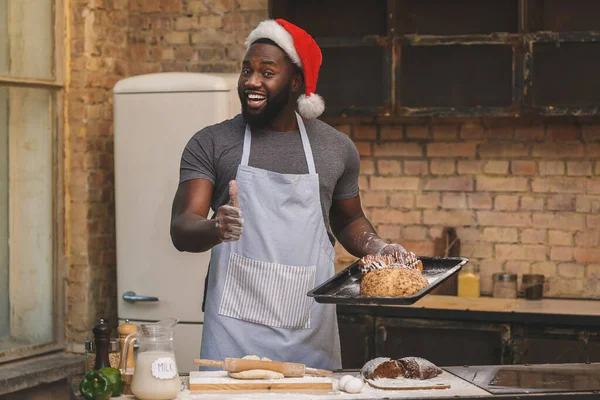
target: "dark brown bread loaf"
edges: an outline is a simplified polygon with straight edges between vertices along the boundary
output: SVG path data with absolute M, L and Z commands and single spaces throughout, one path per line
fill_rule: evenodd
M 407 357 L 398 360 L 399 364 L 403 367 L 404 370 L 403 377 L 411 379 L 418 379 L 422 380 L 426 379 L 430 379 L 439 375 L 444 371 L 429 361 L 425 359 L 416 357 Z
M 388 378 L 392 379 L 399 378 L 417 379 L 421 380 L 430 379 L 440 375 L 443 371 L 432 363 L 422 358 L 414 357 L 408 357 L 397 360 L 393 360 L 389 358 L 381 357 L 368 361 L 361 370 L 362 376 L 366 379 Z
M 365 364 L 361 370 L 361 373 L 364 378 L 369 379 L 394 377 L 400 376 L 403 372 L 400 365 L 396 360 L 391 360 L 390 358 L 380 357 L 369 361 Z

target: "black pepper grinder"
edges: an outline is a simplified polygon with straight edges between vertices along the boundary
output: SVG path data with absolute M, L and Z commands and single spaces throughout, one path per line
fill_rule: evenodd
M 106 367 L 110 367 L 109 354 L 110 334 L 111 330 L 108 324 L 105 323 L 104 319 L 101 319 L 100 322 L 93 327 L 93 331 L 95 339 L 96 357 L 94 366 L 94 370 L 99 370 Z

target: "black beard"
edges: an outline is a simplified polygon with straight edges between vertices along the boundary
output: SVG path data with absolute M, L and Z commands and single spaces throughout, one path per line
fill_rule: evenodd
M 246 95 L 247 94 L 238 92 L 242 107 L 242 115 L 245 121 L 253 128 L 261 129 L 278 117 L 289 102 L 291 90 L 291 82 L 284 87 L 272 97 L 267 98 L 267 102 L 262 111 L 257 114 L 250 114 L 248 111 L 248 107 Z

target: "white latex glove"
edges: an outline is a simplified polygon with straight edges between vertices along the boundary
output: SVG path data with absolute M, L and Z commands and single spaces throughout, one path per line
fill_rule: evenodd
M 407 253 L 407 251 L 404 247 L 399 244 L 387 244 L 381 248 L 378 252 L 378 255 L 384 255 L 393 254 L 397 252 L 402 254 L 403 253 Z
M 371 232 L 366 232 L 354 238 L 355 242 L 358 246 L 363 248 L 367 254 L 371 254 L 379 256 L 385 255 L 392 254 L 396 252 L 403 253 L 407 253 L 407 251 L 404 247 L 399 244 L 388 244 L 375 233 Z
M 236 180 L 229 181 L 229 203 L 218 208 L 216 215 L 216 226 L 218 230 L 218 236 L 221 241 L 225 242 L 238 241 L 243 231 L 243 224 L 242 211 L 239 204 Z

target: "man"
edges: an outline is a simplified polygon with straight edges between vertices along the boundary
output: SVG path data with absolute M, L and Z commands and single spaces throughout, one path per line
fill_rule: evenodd
M 174 244 L 179 251 L 200 252 L 212 249 L 205 293 L 205 317 L 201 358 L 218 359 L 255 354 L 279 361 L 298 362 L 313 367 L 331 369 L 342 368 L 335 306 L 317 303 L 305 293 L 334 275 L 333 234 L 349 252 L 358 257 L 368 254 L 405 251 L 400 245 L 384 243 L 362 212 L 358 189 L 359 157 L 353 142 L 346 136 L 317 119 L 324 109 L 323 99 L 314 93 L 321 61 L 320 48 L 308 33 L 284 20 L 262 21 L 248 38 L 238 86 L 243 115 L 203 129 L 194 135 L 184 150 L 181 163 L 180 182 L 173 204 L 171 236 Z M 207 219 L 209 208 L 217 211 L 212 219 Z

